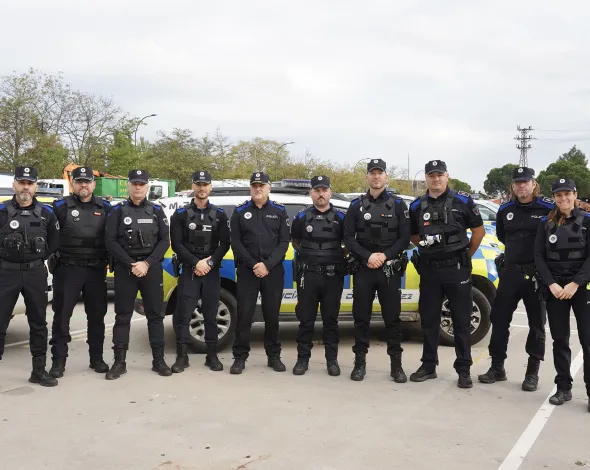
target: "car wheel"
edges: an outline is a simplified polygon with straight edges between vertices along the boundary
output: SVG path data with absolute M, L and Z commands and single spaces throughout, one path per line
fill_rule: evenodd
M 218 331 L 218 337 L 217 350 L 221 351 L 226 348 L 231 344 L 233 338 L 233 334 L 237 321 L 237 301 L 233 294 L 221 287 L 219 305 L 216 319 Z M 201 301 L 199 301 L 197 306 L 191 317 L 189 326 L 190 330 L 191 349 L 195 352 L 201 354 L 206 353 L 204 320 Z
M 471 333 L 471 344 L 474 345 L 481 341 L 487 334 L 491 326 L 490 314 L 491 312 L 491 306 L 488 300 L 481 291 L 474 287 L 472 288 L 473 302 L 473 306 L 470 325 Z M 448 299 L 445 297 L 443 301 L 442 312 L 440 326 L 440 343 L 447 346 L 454 346 L 454 332 L 449 303 Z

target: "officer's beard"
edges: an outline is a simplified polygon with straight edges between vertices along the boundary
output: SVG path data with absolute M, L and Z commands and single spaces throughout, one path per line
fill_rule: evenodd
M 32 200 L 32 196 L 30 193 L 26 192 L 22 191 L 24 192 L 16 193 L 16 197 L 17 201 L 20 205 L 26 205 L 30 204 Z
M 320 209 L 323 209 L 329 206 L 329 201 L 321 197 L 317 199 L 315 203 L 315 206 Z

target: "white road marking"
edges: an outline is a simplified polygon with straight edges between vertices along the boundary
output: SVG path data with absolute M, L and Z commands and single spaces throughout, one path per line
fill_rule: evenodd
M 29 340 L 24 340 L 26 341 L 22 341 L 8 344 L 5 345 L 5 348 L 12 347 L 20 346 L 29 344 Z M 70 336 L 72 336 L 72 341 L 76 340 L 73 337 L 73 336 L 87 332 L 87 329 L 84 329 L 76 331 L 70 332 Z M 141 320 L 145 320 L 145 316 L 141 316 L 141 318 L 136 318 L 131 320 L 131 322 L 139 321 Z M 114 322 L 110 324 L 106 324 L 104 328 L 108 328 L 114 326 Z
M 556 391 L 556 385 L 552 390 L 514 446 L 499 468 L 499 470 L 517 470 L 521 465 L 557 406 L 549 404 L 549 399 Z M 583 363 L 583 350 L 580 350 L 572 362 L 570 370 L 572 377 L 576 375 Z

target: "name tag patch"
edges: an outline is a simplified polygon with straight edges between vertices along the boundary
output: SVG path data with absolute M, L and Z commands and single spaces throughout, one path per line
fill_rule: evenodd
M 153 219 L 138 219 L 137 222 L 139 224 L 149 224 L 153 223 Z

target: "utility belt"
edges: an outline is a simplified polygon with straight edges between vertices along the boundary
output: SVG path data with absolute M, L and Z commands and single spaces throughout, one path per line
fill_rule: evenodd
M 107 261 L 103 259 L 83 259 L 69 258 L 59 257 L 59 264 L 68 266 L 89 267 L 103 267 L 107 265 Z
M 419 275 L 424 268 L 433 268 L 437 269 L 451 267 L 464 267 L 472 269 L 471 258 L 467 250 L 456 252 L 445 258 L 427 258 L 419 254 L 417 248 L 410 259 Z
M 534 276 L 536 272 L 536 267 L 535 263 L 523 264 L 516 264 L 503 261 L 502 267 L 506 270 L 513 270 L 518 271 L 528 276 Z
M 342 264 L 331 264 L 313 265 L 297 261 L 297 273 L 306 272 L 312 272 L 318 274 L 326 275 L 328 277 L 332 277 L 336 275 L 343 276 L 347 274 L 347 269 L 346 265 Z
M 19 271 L 23 271 L 35 269 L 44 264 L 44 259 L 38 259 L 33 261 L 20 263 L 10 262 L 4 260 L 0 260 L 0 268 L 2 269 Z
M 398 274 L 403 277 L 409 261 L 408 256 L 406 251 L 404 251 L 399 255 L 391 260 L 389 260 L 384 263 L 382 268 L 386 275 L 388 279 L 394 274 Z M 348 262 L 348 274 L 355 274 L 359 272 L 360 268 L 363 264 L 360 259 L 355 257 L 351 256 Z

